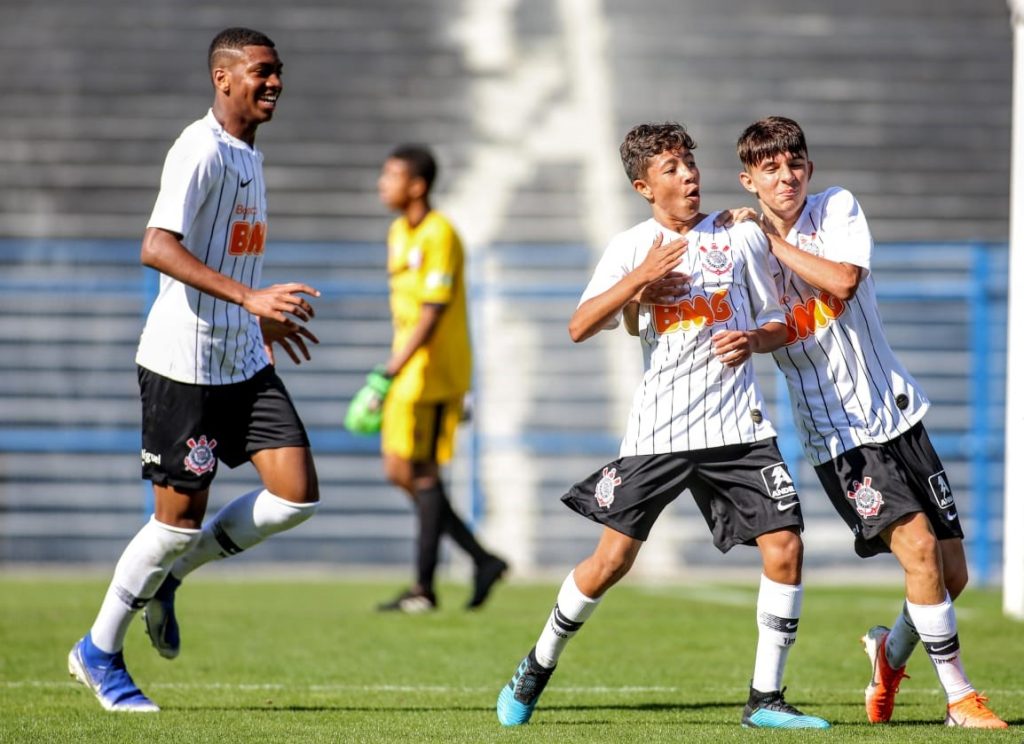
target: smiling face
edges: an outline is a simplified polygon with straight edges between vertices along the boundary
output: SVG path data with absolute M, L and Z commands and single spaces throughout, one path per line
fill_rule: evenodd
M 756 195 L 764 212 L 769 216 L 775 216 L 787 224 L 792 224 L 799 216 L 807 197 L 808 185 L 813 169 L 813 164 L 804 153 L 787 152 L 764 158 L 757 164 L 748 166 L 740 174 L 740 182 L 747 191 Z
M 657 218 L 665 224 L 663 217 L 673 223 L 686 223 L 691 221 L 700 213 L 700 173 L 691 149 L 684 147 L 662 152 L 649 159 L 644 177 L 633 181 L 633 185 L 637 192 L 650 202 Z
M 224 50 L 218 53 L 211 73 L 217 94 L 214 106 L 215 115 L 229 133 L 251 144 L 254 139 L 256 128 L 273 117 L 283 87 L 282 76 L 283 67 L 275 47 L 251 45 L 238 50 Z

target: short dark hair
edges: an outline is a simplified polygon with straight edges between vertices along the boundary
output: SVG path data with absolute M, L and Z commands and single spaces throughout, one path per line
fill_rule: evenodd
M 210 45 L 208 55 L 208 64 L 211 72 L 215 65 L 215 57 L 225 51 L 234 51 L 241 52 L 245 46 L 261 46 L 275 48 L 274 42 L 266 35 L 258 31 L 242 27 L 232 27 L 222 31 L 215 36 Z
M 770 116 L 753 123 L 746 128 L 737 141 L 737 154 L 746 169 L 755 167 L 767 159 L 772 159 L 779 155 L 795 155 L 807 157 L 808 150 L 803 130 L 796 121 L 782 116 Z
M 683 125 L 672 121 L 658 124 L 647 123 L 634 126 L 626 135 L 619 149 L 623 166 L 627 175 L 631 182 L 645 177 L 650 159 L 666 151 L 675 151 L 685 148 L 689 150 L 696 150 L 696 143 Z
M 416 144 L 402 144 L 395 147 L 387 158 L 400 160 L 406 163 L 413 177 L 422 178 L 425 182 L 428 192 L 432 186 L 438 171 L 437 163 L 430 149 L 424 145 Z

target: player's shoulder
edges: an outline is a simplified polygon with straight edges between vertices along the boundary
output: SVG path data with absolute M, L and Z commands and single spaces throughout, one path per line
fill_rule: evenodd
M 190 124 L 184 128 L 171 148 L 171 152 L 178 158 L 200 161 L 214 161 L 219 162 L 222 158 L 220 145 L 221 141 L 216 130 L 211 127 L 208 121 L 204 118 Z
M 608 244 L 606 251 L 618 251 L 625 250 L 632 251 L 637 248 L 649 248 L 654 239 L 658 233 L 668 233 L 667 229 L 659 225 L 656 220 L 652 217 L 634 225 L 613 235 Z
M 850 213 L 860 209 L 857 199 L 849 190 L 840 186 L 831 186 L 822 191 L 808 196 L 808 204 L 812 210 L 828 213 Z

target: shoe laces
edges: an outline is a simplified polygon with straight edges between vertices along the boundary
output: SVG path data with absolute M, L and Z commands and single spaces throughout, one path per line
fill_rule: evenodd
M 970 709 L 971 712 L 985 718 L 997 718 L 994 712 L 989 709 L 985 704 L 989 701 L 989 698 L 983 694 L 975 693 L 966 698 L 951 705 L 951 707 L 956 707 L 962 709 Z
M 516 698 L 524 702 L 531 702 L 540 695 L 552 675 L 553 669 L 547 669 L 531 662 L 528 656 L 522 663 L 517 671 L 517 679 L 515 687 Z
M 804 714 L 784 700 L 784 694 L 787 688 L 783 686 L 782 690 L 767 692 L 757 697 L 751 701 L 752 707 L 755 709 L 759 708 L 799 716 Z

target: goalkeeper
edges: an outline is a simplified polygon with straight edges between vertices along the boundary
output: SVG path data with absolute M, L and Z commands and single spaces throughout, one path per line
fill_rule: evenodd
M 471 362 L 461 241 L 448 220 L 430 207 L 429 194 L 438 167 L 430 151 L 421 146 L 398 146 L 385 160 L 377 185 L 381 201 L 399 215 L 390 226 L 387 243 L 390 303 L 394 332 L 391 359 L 370 373 L 365 387 L 355 396 L 345 423 L 350 430 L 371 433 L 380 422 L 384 468 L 387 478 L 411 496 L 418 514 L 416 582 L 392 600 L 378 606 L 380 610 L 412 613 L 429 611 L 437 608 L 434 580 L 441 535 L 446 533 L 474 560 L 474 587 L 466 607 L 479 608 L 508 567 L 504 561 L 485 550 L 450 505 L 440 475 L 440 466 L 452 458 L 457 425 L 463 416 L 463 398 L 470 388 Z

